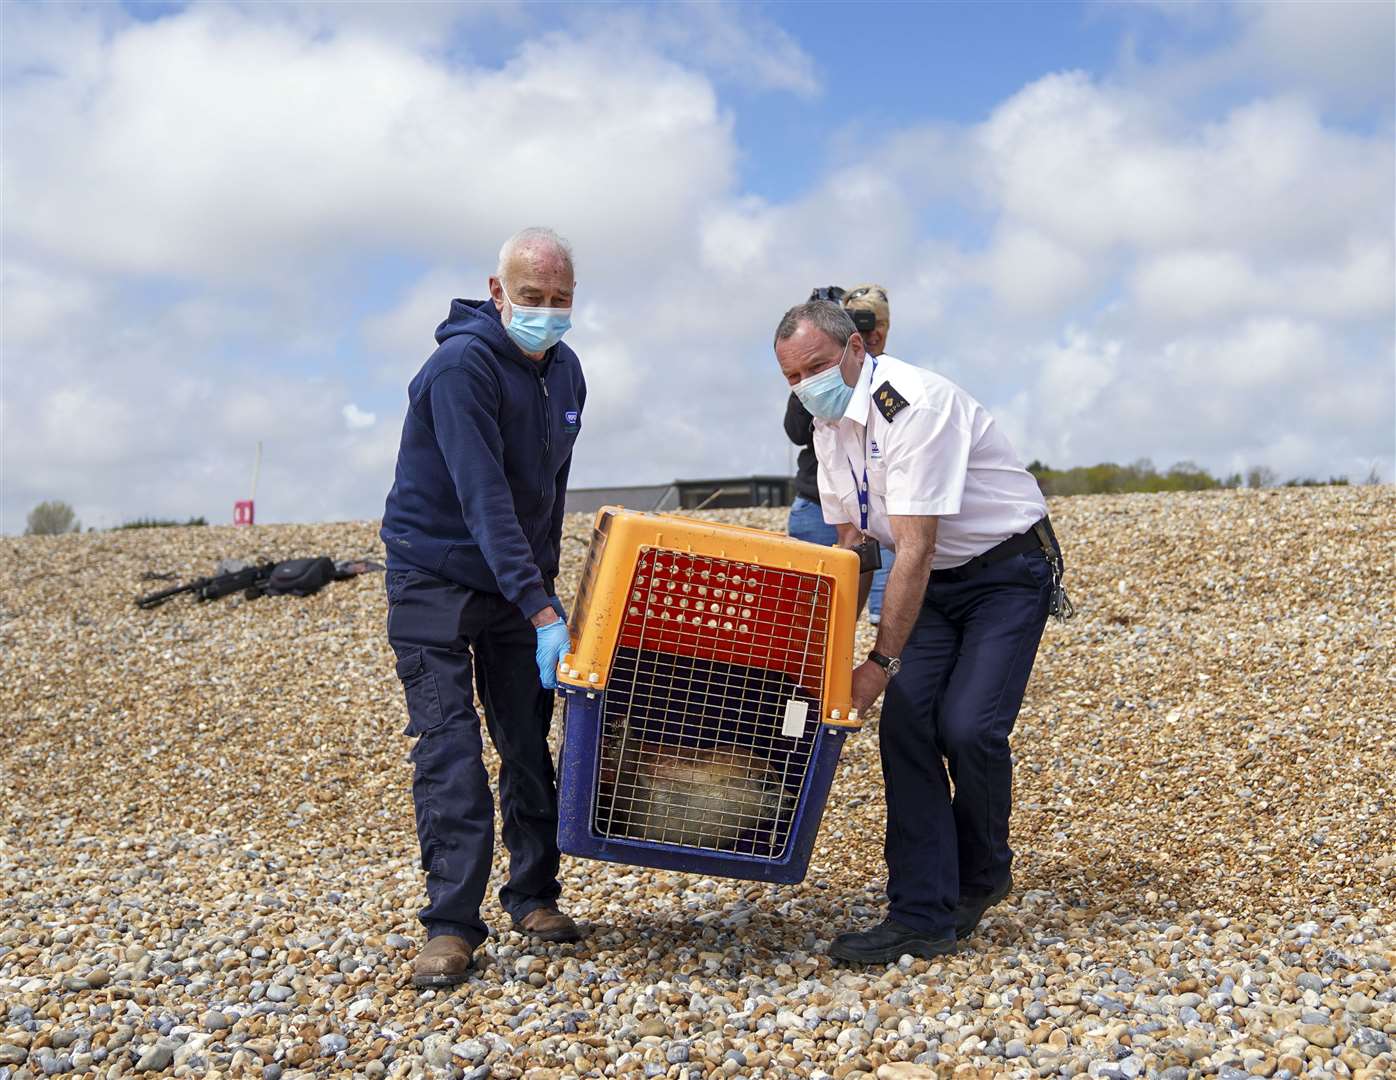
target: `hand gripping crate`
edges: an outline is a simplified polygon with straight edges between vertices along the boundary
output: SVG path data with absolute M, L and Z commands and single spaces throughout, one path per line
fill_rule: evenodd
M 559 787 L 559 845 L 571 855 L 712 875 L 790 883 L 803 879 L 844 738 L 860 722 L 850 708 L 853 639 L 857 615 L 858 559 L 851 551 L 821 547 L 769 532 L 609 507 L 599 511 L 570 626 L 574 648 L 559 665 L 565 720 Z

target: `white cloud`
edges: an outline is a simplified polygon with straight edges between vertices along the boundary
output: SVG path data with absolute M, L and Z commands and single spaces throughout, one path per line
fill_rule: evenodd
M 695 2 L 669 5 L 658 12 L 648 13 L 638 27 L 639 32 L 631 45 L 657 43 L 672 55 L 680 56 L 713 72 L 719 78 L 756 89 L 782 90 L 812 98 L 821 90 L 812 59 L 789 34 L 748 5 Z
M 1326 110 L 1350 116 L 1372 106 L 1390 113 L 1392 88 L 1392 42 L 1396 35 L 1396 6 L 1376 0 L 1239 0 L 1228 3 L 1165 1 L 1146 5 L 1168 16 L 1185 33 L 1179 41 L 1164 35 L 1149 51 L 1149 59 L 1141 61 L 1134 36 L 1127 37 L 1119 75 L 1137 91 L 1159 100 L 1186 102 L 1205 100 L 1209 95 L 1282 86 L 1290 93 L 1301 94 Z M 1134 12 L 1140 3 L 1118 3 L 1116 11 Z
M 1393 42 L 1396 38 L 1396 5 L 1368 0 L 1326 0 L 1322 3 L 1284 2 L 1274 1 L 1267 3 L 1241 3 L 1234 6 L 1244 28 L 1234 60 L 1271 79 L 1310 89 L 1344 106 L 1388 99 L 1392 85 Z
M 447 267 L 436 267 L 414 281 L 391 308 L 371 314 L 361 323 L 361 335 L 366 345 L 381 362 L 379 366 L 384 377 L 405 385 L 405 379 L 417 370 L 436 345 L 433 335 L 435 329 L 447 316 L 452 298 L 482 295 L 485 281 L 494 268 L 486 269 L 483 262 L 473 271 Z
M 1132 278 L 1132 291 L 1142 311 L 1155 318 L 1192 322 L 1257 311 L 1284 311 L 1320 317 L 1364 319 L 1389 315 L 1396 300 L 1396 281 L 1391 250 L 1372 238 L 1355 240 L 1332 261 L 1309 261 L 1299 254 L 1292 262 L 1278 262 L 1260 270 L 1242 249 L 1193 249 L 1171 252 L 1141 260 Z
M 376 414 L 362 410 L 352 402 L 343 406 L 342 413 L 347 427 L 352 430 L 359 430 L 373 427 L 377 420 Z
M 12 79 L 5 112 L 7 225 L 13 242 L 32 252 L 124 272 L 180 274 L 206 280 L 267 280 L 313 260 L 390 249 L 437 255 L 499 244 L 501 213 L 550 220 L 589 251 L 625 248 L 608 224 L 624 219 L 635 237 L 670 238 L 683 231 L 696 201 L 728 182 L 733 150 L 708 82 L 655 54 L 633 53 L 617 65 L 604 47 L 559 34 L 531 42 L 503 69 L 458 71 L 397 40 L 370 35 L 353 22 L 339 32 L 307 37 L 281 20 L 259 20 L 258 10 L 198 6 L 173 17 L 126 27 L 110 37 L 99 65 Z
M 1007 310 L 1030 315 L 1059 312 L 1081 298 L 1095 282 L 1091 265 L 1083 255 L 1036 229 L 1012 226 L 1001 231 L 982 260 L 979 276 Z

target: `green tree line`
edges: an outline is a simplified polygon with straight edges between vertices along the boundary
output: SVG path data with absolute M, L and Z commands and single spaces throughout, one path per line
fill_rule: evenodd
M 1045 493 L 1054 496 L 1140 492 L 1190 491 L 1283 486 L 1296 487 L 1346 485 L 1350 483 L 1346 476 L 1330 476 L 1326 481 L 1310 477 L 1294 477 L 1281 484 L 1274 471 L 1264 466 L 1253 467 L 1244 474 L 1238 472 L 1219 478 L 1191 461 L 1178 462 L 1164 471 L 1158 470 L 1148 458 L 1126 465 L 1108 463 L 1057 470 L 1037 459 L 1027 466 Z M 1369 483 L 1380 482 L 1374 470 L 1368 478 Z

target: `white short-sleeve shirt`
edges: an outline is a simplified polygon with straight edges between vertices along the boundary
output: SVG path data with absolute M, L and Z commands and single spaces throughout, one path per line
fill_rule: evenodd
M 955 568 L 1034 524 L 1046 514 L 1045 502 L 1034 477 L 1023 467 L 1009 441 L 983 406 L 956 384 L 934 373 L 885 354 L 867 358 L 844 416 L 836 421 L 815 420 L 814 438 L 822 512 L 826 522 L 860 524 L 859 488 L 866 468 L 869 507 L 866 532 L 888 547 L 894 547 L 888 515 L 939 517 L 933 569 Z M 878 398 L 885 385 L 893 392 L 888 403 L 879 408 Z

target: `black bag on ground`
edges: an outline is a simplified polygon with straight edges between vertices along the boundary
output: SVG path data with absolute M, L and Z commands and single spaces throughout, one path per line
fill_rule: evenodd
M 335 564 L 329 557 L 315 557 L 288 560 L 278 563 L 261 589 L 266 595 L 285 595 L 308 596 L 317 592 L 335 578 Z

